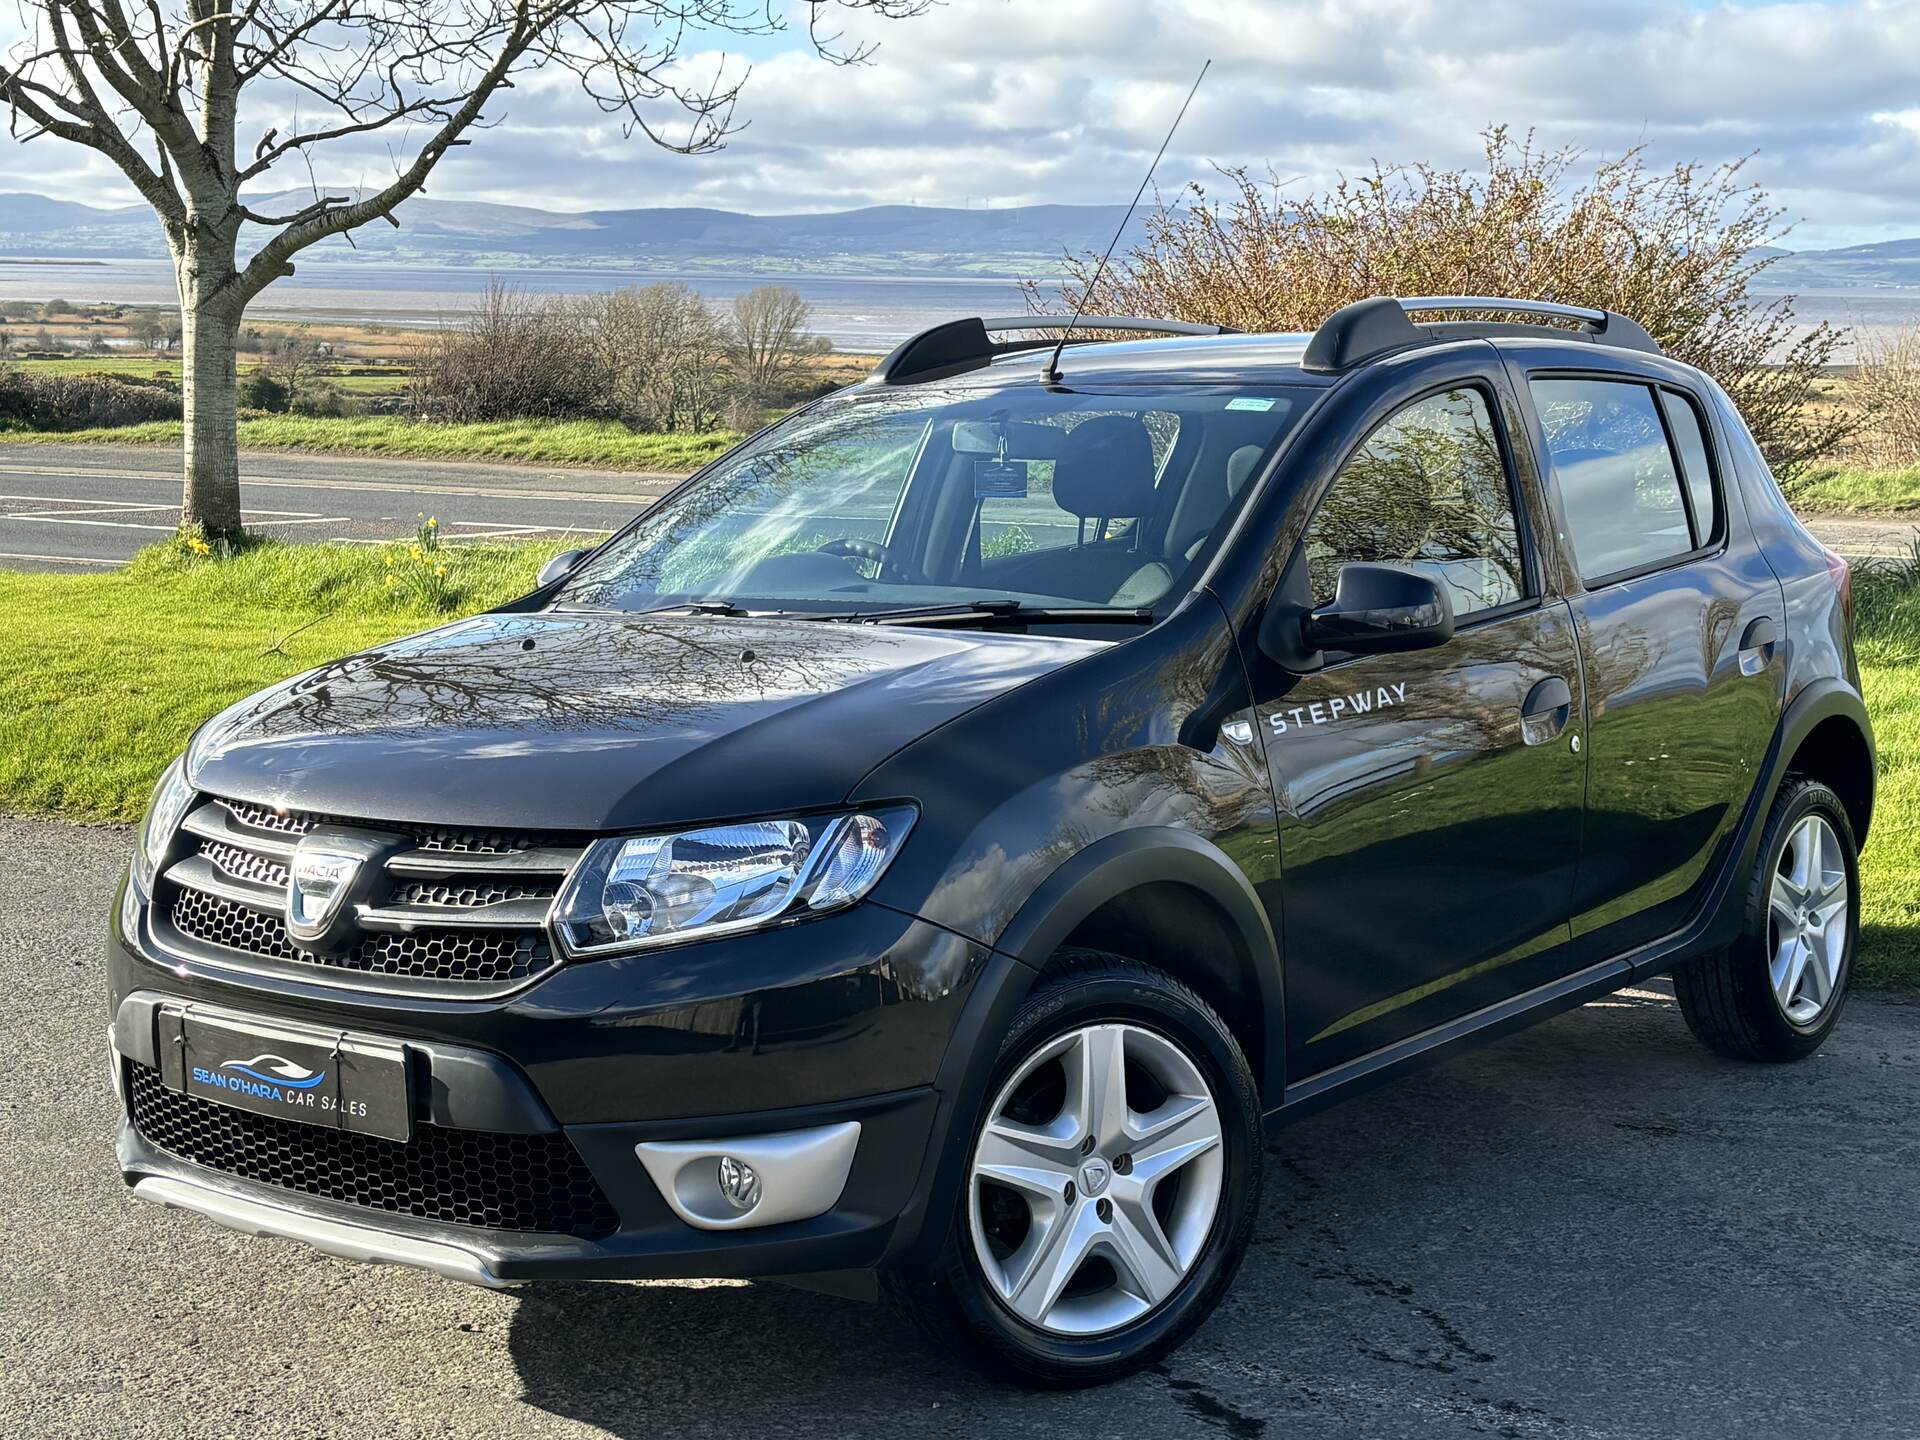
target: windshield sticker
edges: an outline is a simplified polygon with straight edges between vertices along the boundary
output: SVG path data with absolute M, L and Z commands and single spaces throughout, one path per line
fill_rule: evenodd
M 1224 409 L 1231 411 L 1241 411 L 1264 412 L 1271 410 L 1276 402 L 1273 398 L 1243 396 L 1230 399 Z
M 1028 466 L 1026 461 L 995 461 L 979 460 L 974 465 L 974 493 L 976 499 L 999 498 L 1025 498 L 1028 493 Z
M 1390 687 L 1382 686 L 1333 697 L 1328 700 L 1276 711 L 1268 717 L 1274 735 L 1284 734 L 1291 730 L 1324 724 L 1355 714 L 1365 714 L 1398 706 L 1405 703 L 1405 683 L 1399 683 Z

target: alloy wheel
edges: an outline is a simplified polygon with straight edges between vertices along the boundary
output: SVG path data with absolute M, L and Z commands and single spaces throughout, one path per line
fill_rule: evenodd
M 1849 918 L 1847 868 L 1840 841 L 1831 824 L 1817 812 L 1804 815 L 1790 831 L 1773 878 L 1769 904 L 1770 980 L 1780 1012 L 1794 1025 L 1805 1027 L 1815 1024 L 1835 998 L 1847 949 Z
M 1078 1338 L 1102 1334 L 1145 1318 L 1173 1296 L 1200 1256 L 1214 1227 L 1225 1184 L 1222 1119 L 1213 1093 L 1197 1064 L 1174 1041 L 1138 1025 L 1104 1023 L 1080 1027 L 1047 1042 L 1023 1060 L 995 1098 L 975 1144 L 969 1180 L 969 1216 L 975 1254 L 995 1296 L 1022 1321 L 1048 1333 Z

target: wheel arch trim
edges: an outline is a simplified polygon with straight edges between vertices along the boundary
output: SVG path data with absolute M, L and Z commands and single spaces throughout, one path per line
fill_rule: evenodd
M 1135 889 L 1156 884 L 1173 884 L 1192 890 L 1216 909 L 1239 941 L 1258 993 L 1266 1061 L 1260 1081 L 1263 1094 L 1278 1096 L 1284 1090 L 1284 986 L 1279 944 L 1267 911 L 1247 876 L 1216 844 L 1193 832 L 1166 825 L 1122 830 L 1092 843 L 1062 863 L 1034 890 L 998 936 L 994 948 L 1037 971 L 1082 923 L 1107 903 Z M 1152 956 L 1133 956 L 1149 964 Z

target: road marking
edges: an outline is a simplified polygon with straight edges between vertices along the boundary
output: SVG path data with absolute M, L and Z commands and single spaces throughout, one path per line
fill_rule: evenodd
M 120 528 L 173 533 L 178 529 L 178 525 L 158 525 L 119 521 L 95 520 L 73 517 L 63 517 L 20 515 L 0 515 L 0 520 L 26 520 L 38 523 L 90 526 L 105 528 Z
M 78 501 L 54 501 L 60 503 L 83 505 L 86 507 L 75 510 L 50 510 L 15 512 L 0 512 L 0 518 L 36 518 L 81 515 L 94 515 L 138 513 L 178 509 L 171 505 L 92 506 Z
M 336 490 L 369 493 L 402 493 L 425 496 L 447 495 L 514 500 L 529 499 L 628 505 L 657 498 L 685 478 L 676 476 L 645 476 L 632 494 L 451 485 L 430 482 L 412 483 L 314 479 L 290 480 L 241 477 L 242 491 L 250 487 Z M 125 479 L 179 486 L 179 477 L 148 472 L 91 470 L 83 467 L 62 470 L 46 467 L 0 466 L 0 475 L 41 475 L 77 481 L 93 478 Z M 62 497 L 42 496 L 4 496 L 0 498 L 29 499 L 44 502 Z M 85 497 L 71 497 L 82 504 Z
M 127 562 L 120 560 L 114 560 L 64 555 L 52 555 L 12 552 L 0 552 L 0 560 L 17 560 L 46 562 L 58 564 L 75 564 L 96 566 L 108 568 L 120 568 Z

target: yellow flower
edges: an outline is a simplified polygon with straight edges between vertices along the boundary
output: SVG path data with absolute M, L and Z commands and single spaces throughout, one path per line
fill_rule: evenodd
M 429 517 L 427 523 L 429 528 L 435 528 L 438 524 L 437 517 Z
M 448 573 L 446 567 L 442 566 L 437 568 L 436 575 L 441 578 L 445 578 Z

